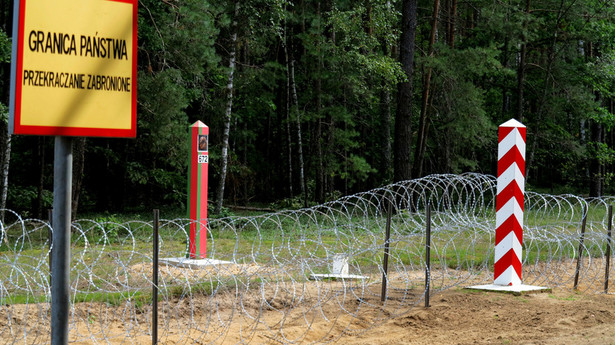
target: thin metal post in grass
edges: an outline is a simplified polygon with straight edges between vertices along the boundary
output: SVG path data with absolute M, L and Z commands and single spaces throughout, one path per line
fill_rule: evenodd
M 391 226 L 392 208 L 392 202 L 388 202 L 387 217 L 385 232 L 385 236 L 383 266 L 382 284 L 381 299 L 382 302 L 386 301 L 387 293 L 388 267 L 389 251 L 390 230 Z
M 430 263 L 431 235 L 431 210 L 429 202 L 426 208 L 426 244 L 425 259 L 426 263 L 425 280 L 425 308 L 430 307 L 430 279 L 431 267 Z
M 584 207 L 583 208 L 583 213 L 582 224 L 580 240 L 579 244 L 577 262 L 574 281 L 574 285 L 573 289 L 576 290 L 578 286 L 578 282 L 580 270 L 581 261 L 582 257 L 582 253 L 584 241 L 584 237 L 585 233 L 587 217 L 588 210 Z
M 158 336 L 158 277 L 159 233 L 159 210 L 154 208 L 153 213 L 153 280 L 152 278 L 153 284 L 152 313 L 152 344 L 155 345 L 157 344 Z
M 612 224 L 613 210 L 613 206 L 609 204 L 608 209 L 608 220 L 607 237 L 606 260 L 605 276 L 604 291 L 606 295 L 608 292 L 609 276 L 610 266 L 611 246 L 612 236 L 611 238 L 612 232 Z

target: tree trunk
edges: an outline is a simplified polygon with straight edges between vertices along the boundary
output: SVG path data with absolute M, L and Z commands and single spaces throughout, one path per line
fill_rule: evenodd
M 43 197 L 45 176 L 46 156 L 45 151 L 45 147 L 46 137 L 41 135 L 38 139 L 37 157 L 39 172 L 39 178 L 37 192 L 37 198 L 35 210 L 37 219 L 43 219 Z
M 458 0 L 452 0 L 452 3 L 450 11 L 449 26 L 449 45 L 451 49 L 455 49 L 455 37 L 457 10 L 457 6 Z
M 302 130 L 301 121 L 302 123 L 302 113 L 299 107 L 296 83 L 295 74 L 295 61 L 294 46 L 291 39 L 290 44 L 290 50 L 289 54 L 290 62 L 290 83 L 292 94 L 292 114 L 295 118 L 295 122 L 297 135 L 297 152 L 299 163 L 300 190 L 304 200 L 304 207 L 308 207 L 307 180 L 305 173 L 305 168 L 303 151 Z M 291 37 L 294 37 L 294 29 L 291 29 Z M 302 24 L 303 33 L 305 31 L 304 23 Z M 295 13 L 293 9 L 293 16 Z M 303 2 L 301 2 L 302 6 Z
M 322 97 L 321 64 L 322 64 L 320 52 L 319 52 L 318 56 L 316 77 L 314 81 L 314 92 L 316 100 L 315 109 L 317 115 L 316 134 L 314 138 L 316 149 L 317 160 L 316 177 L 316 201 L 320 203 L 324 202 L 325 198 L 325 179 L 323 151 L 322 145 L 323 139 L 322 121 L 320 112 L 322 108 Z M 320 1 L 317 5 L 317 16 L 320 17 Z
M 395 123 L 394 146 L 394 181 L 400 181 L 410 179 L 412 166 L 411 161 L 412 131 L 411 132 L 412 116 L 412 100 L 413 88 L 412 84 L 414 68 L 414 47 L 416 31 L 417 0 L 404 0 L 402 7 L 402 25 L 400 41 L 400 61 L 407 80 L 398 84 L 398 94 L 396 118 Z
M 286 98 L 286 119 L 287 141 L 288 168 L 288 182 L 289 194 L 290 198 L 293 198 L 293 178 L 292 155 L 292 149 L 291 126 L 291 120 L 290 116 L 291 110 L 291 104 L 290 75 L 290 67 L 288 51 L 285 40 L 282 45 L 283 45 L 284 52 L 286 61 L 287 73 Z
M 590 182 L 590 186 L 589 197 L 598 197 L 602 196 L 602 190 L 603 180 L 602 171 L 603 165 L 598 156 L 599 147 L 603 142 L 603 132 L 601 124 L 597 123 L 594 121 L 590 121 L 590 126 L 591 144 L 594 148 L 593 153 L 590 158 L 589 167 Z
M 3 132 L 5 133 L 4 147 L 4 153 L 2 161 L 2 189 L 0 201 L 0 222 L 4 224 L 5 218 L 5 214 L 6 204 L 8 192 L 8 182 L 11 148 L 11 136 L 8 132 L 8 127 L 7 125 L 7 130 Z M 7 245 L 9 244 L 7 236 L 3 236 L 4 241 Z
M 233 24 L 233 31 L 231 39 L 231 45 L 229 61 L 229 74 L 227 86 L 227 104 L 225 112 L 223 138 L 222 136 L 221 168 L 220 179 L 217 191 L 215 213 L 220 213 L 222 209 L 227 171 L 230 130 L 233 99 L 233 84 L 235 68 L 237 43 L 237 19 L 239 7 L 239 0 L 235 4 Z
M 299 109 L 298 99 L 294 72 L 295 70 L 294 65 L 295 63 L 294 56 L 290 63 L 290 78 L 292 92 L 293 104 L 294 113 L 296 121 L 297 140 L 297 144 L 299 163 L 299 171 L 301 183 L 301 192 L 304 198 L 304 208 L 308 206 L 307 184 L 307 180 L 305 176 L 305 169 L 303 151 L 302 134 L 301 121 L 301 113 Z
M 423 160 L 426 148 L 426 141 L 428 130 L 428 125 L 427 116 L 430 93 L 432 72 L 432 68 L 428 66 L 424 80 L 422 95 L 422 100 L 419 121 L 419 129 L 417 135 L 417 140 L 415 150 L 413 171 L 412 175 L 419 178 L 422 174 Z M 433 48 L 435 41 L 437 31 L 440 0 L 434 0 L 434 4 L 430 40 L 427 54 L 429 58 L 433 57 Z
M 524 122 L 524 111 L 523 107 L 524 99 L 525 70 L 526 50 L 526 45 L 524 42 L 521 47 L 519 63 L 517 71 L 517 98 L 516 115 L 516 119 L 520 122 Z
M 525 70 L 527 50 L 527 38 L 523 36 L 521 46 L 518 69 L 517 70 L 517 102 L 516 117 L 518 121 L 523 122 L 524 120 L 524 94 L 525 74 Z M 531 0 L 526 0 L 526 6 L 525 13 L 528 14 L 530 13 Z M 527 31 L 527 21 L 523 24 L 524 31 Z
M 327 122 L 328 130 L 326 136 L 326 157 L 333 157 L 334 153 L 335 139 L 335 133 L 336 123 L 334 119 L 330 113 L 327 117 Z M 325 166 L 326 192 L 325 197 L 328 193 L 329 196 L 334 190 L 335 182 L 335 178 L 336 174 L 331 173 L 331 166 L 330 162 L 331 158 L 325 159 Z
M 8 193 L 8 181 L 11 151 L 11 136 L 8 130 L 8 124 L 3 121 L 0 125 L 1 134 L 0 135 L 1 141 L 0 145 L 2 151 L 0 156 L 0 160 L 2 172 L 1 180 L 2 182 L 0 194 L 0 222 L 4 222 L 6 205 Z M 0 25 L 9 38 L 15 36 L 12 31 L 13 23 L 12 9 L 13 1 L 3 1 L 0 11 L 1 13 L 2 11 Z M 3 70 L 2 72 L 6 79 L 2 81 L 4 87 L 1 88 L 0 101 L 7 105 L 9 102 L 9 95 L 10 63 L 2 63 L 0 66 Z M 6 236 L 3 238 L 7 241 Z M 5 4 L 7 8 L 3 8 Z
M 320 203 L 324 202 L 325 198 L 325 189 L 323 149 L 322 148 L 323 135 L 322 126 L 322 119 L 320 118 L 321 102 L 321 84 L 320 77 L 317 77 L 314 87 L 316 96 L 316 110 L 317 114 L 316 134 L 314 137 L 314 143 L 316 147 L 317 162 L 316 181 L 316 201 Z
M 382 173 L 381 178 L 381 183 L 390 183 L 391 181 L 393 168 L 391 132 L 392 122 L 392 112 L 391 114 L 392 99 L 391 90 L 388 84 L 385 83 L 382 91 L 381 98 L 382 131 L 383 135 L 381 143 L 382 157 L 380 168 Z M 383 54 L 390 56 L 394 59 L 397 57 L 394 55 L 395 45 L 383 44 L 382 48 L 383 50 Z M 391 0 L 386 0 L 386 8 L 390 11 L 392 7 Z
M 392 167 L 392 160 L 391 129 L 391 93 L 388 87 L 385 87 L 383 91 L 382 99 L 382 108 L 381 112 L 382 116 L 383 135 L 382 142 L 382 160 L 381 171 L 384 172 L 382 178 L 384 182 L 390 182 L 390 174 Z
M 509 112 L 510 108 L 510 99 L 508 87 L 504 84 L 502 87 L 502 99 L 501 118 L 504 119 Z M 508 69 L 510 67 L 509 62 L 509 38 L 510 37 L 506 36 L 503 43 L 502 64 L 503 67 Z
M 8 127 L 3 136 L 4 138 L 3 144 L 4 148 L 4 152 L 2 162 L 2 188 L 0 200 L 0 222 L 4 222 L 4 218 L 5 214 L 6 204 L 8 193 L 8 184 L 9 170 L 11 154 L 11 146 L 12 136 L 8 132 Z
M 539 115 L 539 116 L 543 114 L 544 108 L 547 103 L 547 97 L 554 84 L 552 72 L 555 61 L 556 49 L 558 41 L 558 31 L 560 27 L 560 24 L 563 18 L 563 7 L 561 7 L 559 11 L 558 16 L 552 31 L 552 43 L 548 49 L 547 66 L 545 70 L 543 87 L 541 88 L 542 92 L 541 98 L 538 102 L 538 108 L 534 113 Z M 536 121 L 533 135 L 531 135 L 533 141 L 527 153 L 526 151 L 526 170 L 525 177 L 526 181 L 529 181 L 530 173 L 533 163 L 535 154 L 539 140 L 541 128 L 541 122 Z M 527 0 L 527 12 L 529 13 L 530 0 Z

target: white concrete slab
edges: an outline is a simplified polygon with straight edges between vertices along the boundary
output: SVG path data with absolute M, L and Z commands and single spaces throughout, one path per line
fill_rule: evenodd
M 511 293 L 516 295 L 520 295 L 525 293 L 536 292 L 552 292 L 551 288 L 535 286 L 520 284 L 508 286 L 506 285 L 501 285 L 489 284 L 491 285 L 486 285 L 470 286 L 465 289 L 478 290 L 489 291 L 507 293 Z
M 332 273 L 330 274 L 311 274 L 310 277 L 311 280 L 336 279 L 339 280 L 352 280 L 367 279 L 370 277 L 365 276 L 346 274 L 336 274 Z
M 219 260 L 207 258 L 202 259 L 176 258 L 163 258 L 159 260 L 159 264 L 164 265 L 179 267 L 183 267 L 196 269 L 214 266 L 223 265 L 235 264 L 234 262 L 228 261 Z

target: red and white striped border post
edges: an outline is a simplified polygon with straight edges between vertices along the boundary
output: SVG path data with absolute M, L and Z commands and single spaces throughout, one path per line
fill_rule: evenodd
M 502 285 L 509 286 L 521 284 L 522 264 L 523 222 L 525 174 L 526 127 L 518 121 L 512 119 L 499 126 L 498 157 L 496 215 L 494 285 Z

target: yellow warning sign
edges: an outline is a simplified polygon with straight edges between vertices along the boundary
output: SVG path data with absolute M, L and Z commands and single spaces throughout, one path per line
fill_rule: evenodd
M 137 0 L 19 0 L 18 37 L 14 43 L 11 115 L 12 129 L 14 134 L 62 135 L 116 137 L 134 137 L 136 133 L 136 61 L 137 39 Z

